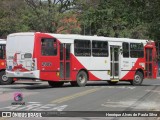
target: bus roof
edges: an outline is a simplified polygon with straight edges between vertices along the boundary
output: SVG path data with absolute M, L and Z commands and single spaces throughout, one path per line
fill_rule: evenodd
M 111 37 L 97 36 L 90 36 L 82 35 L 68 34 L 48 34 L 52 36 L 61 39 L 59 38 L 64 39 L 76 39 L 91 40 L 102 40 L 107 41 L 105 40 L 110 41 L 117 42 L 115 41 L 120 42 L 125 42 L 123 41 L 130 42 L 135 42 L 133 41 L 140 42 L 147 42 L 148 40 L 141 39 L 137 39 L 123 38 L 117 38 Z
M 20 36 L 32 36 L 36 33 L 32 32 L 21 32 L 17 33 L 13 33 L 8 35 L 7 37 Z
M 15 33 L 8 35 L 8 37 L 19 36 L 32 36 L 36 34 L 46 34 L 54 37 L 58 39 L 67 39 L 72 40 L 76 39 L 91 40 L 102 40 L 107 41 L 105 40 L 110 41 L 117 42 L 115 41 L 120 42 L 146 42 L 150 40 L 139 39 L 123 38 L 106 37 L 102 36 L 89 36 L 85 35 L 73 34 L 55 34 L 49 33 L 33 32 L 22 32 L 20 33 Z

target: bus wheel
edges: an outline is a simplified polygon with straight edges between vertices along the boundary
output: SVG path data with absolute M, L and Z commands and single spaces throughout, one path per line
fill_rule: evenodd
M 13 79 L 12 78 L 8 78 L 5 73 L 5 71 L 1 71 L 0 74 L 0 84 L 3 85 L 8 85 L 14 83 Z
M 64 83 L 65 82 L 60 82 L 48 81 L 49 85 L 52 87 L 62 87 Z
M 142 84 L 143 80 L 143 74 L 141 72 L 137 71 L 134 77 L 134 80 L 130 82 L 132 83 L 130 84 L 137 86 Z
M 118 83 L 118 81 L 113 82 L 111 81 L 107 81 L 109 85 L 114 85 Z
M 84 71 L 80 71 L 78 74 L 76 79 L 77 83 L 78 86 L 81 87 L 85 86 L 87 82 L 87 77 L 88 79 L 86 72 Z

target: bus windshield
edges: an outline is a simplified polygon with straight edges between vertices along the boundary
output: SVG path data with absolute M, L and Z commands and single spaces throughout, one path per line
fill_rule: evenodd
M 41 55 L 44 56 L 56 56 L 57 54 L 57 46 L 56 39 L 43 38 L 41 41 Z

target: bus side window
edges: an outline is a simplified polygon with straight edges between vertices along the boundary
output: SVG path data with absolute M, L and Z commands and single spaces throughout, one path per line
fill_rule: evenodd
M 96 57 L 108 57 L 108 42 L 106 41 L 99 41 L 93 40 L 92 43 L 92 55 Z
M 2 46 L 0 44 L 0 59 L 4 58 L 3 57 L 2 54 L 3 56 L 2 51 Z
M 125 42 L 122 43 L 123 51 L 123 56 L 124 58 L 128 58 L 129 56 L 129 43 Z
M 144 57 L 144 53 L 143 44 L 141 43 L 130 43 L 130 57 L 133 58 L 143 58 Z
M 76 56 L 91 56 L 91 44 L 89 40 L 83 40 L 75 39 L 74 42 L 74 52 Z

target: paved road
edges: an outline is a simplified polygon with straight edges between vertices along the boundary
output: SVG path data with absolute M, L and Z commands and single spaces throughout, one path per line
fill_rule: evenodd
M 108 85 L 105 81 L 101 82 L 89 82 L 86 87 L 73 87 L 67 82 L 63 87 L 59 88 L 51 88 L 47 82 L 35 81 L 37 82 L 29 81 L 18 81 L 12 85 L 0 86 L 0 111 L 57 111 L 156 111 L 160 110 L 160 80 L 144 80 L 144 81 L 142 86 L 133 86 L 125 82 L 121 82 L 114 86 Z M 15 92 L 21 92 L 23 95 L 23 102 L 25 102 L 25 105 L 18 105 L 12 106 L 14 105 L 10 105 L 15 102 L 13 98 Z M 87 118 L 75 118 L 80 120 L 99 119 L 103 119 L 105 118 Z M 155 120 L 160 118 L 154 117 L 144 117 L 140 119 L 153 119 Z M 109 117 L 104 119 L 129 119 L 126 117 L 125 118 L 119 117 L 118 118 L 114 117 L 110 118 Z M 65 119 L 72 119 L 70 118 L 54 118 L 58 120 Z M 15 120 L 18 118 L 10 118 L 10 120 Z M 139 119 L 141 118 L 133 118 L 128 118 L 131 119 Z M 0 120 L 2 119 L 4 120 L 4 118 L 0 118 Z M 48 119 L 53 119 L 52 117 Z

